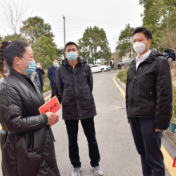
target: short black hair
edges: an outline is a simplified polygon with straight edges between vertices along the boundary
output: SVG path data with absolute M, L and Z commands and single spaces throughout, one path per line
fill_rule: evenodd
M 146 37 L 148 39 L 152 39 L 152 34 L 150 30 L 144 27 L 137 27 L 133 32 L 133 36 L 137 33 L 143 33 Z
M 78 51 L 78 46 L 75 42 L 69 41 L 71 42 L 66 43 L 64 50 L 66 50 L 66 47 L 69 45 L 75 45 Z
M 59 59 L 55 58 L 54 57 L 53 62 L 56 60 L 59 61 L 57 60 Z
M 38 60 L 36 63 L 40 63 Z

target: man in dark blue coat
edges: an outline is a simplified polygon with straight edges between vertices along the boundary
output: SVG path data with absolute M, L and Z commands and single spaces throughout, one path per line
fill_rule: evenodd
M 36 62 L 36 72 L 37 72 L 40 83 L 41 88 L 40 88 L 43 92 L 43 84 L 44 86 L 43 77 L 44 73 L 45 74 L 44 70 L 43 70 L 40 62 Z
M 59 67 L 59 63 L 57 59 L 53 59 L 53 66 L 51 66 L 48 68 L 48 72 L 47 75 L 50 81 L 51 90 L 52 90 L 51 98 L 53 98 L 53 97 L 58 95 L 58 93 L 56 85 L 56 68 Z

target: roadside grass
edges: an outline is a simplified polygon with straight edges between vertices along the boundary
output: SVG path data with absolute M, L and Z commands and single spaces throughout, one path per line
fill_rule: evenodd
M 176 88 L 173 84 L 172 86 L 173 91 L 173 95 L 172 110 L 172 116 L 171 121 L 175 123 L 176 123 Z M 126 85 L 127 77 L 127 72 L 129 68 L 127 68 L 121 71 L 117 74 L 117 78 L 119 78 L 121 82 L 125 83 Z
M 172 88 L 173 86 L 173 97 L 172 110 L 172 117 L 171 121 L 175 123 L 176 123 L 176 88 L 173 84 Z
M 119 78 L 121 82 L 125 83 L 126 85 L 127 78 L 127 74 L 129 67 L 127 67 L 127 68 L 121 71 L 117 74 L 117 78 Z
M 47 76 L 47 72 L 45 69 L 45 75 L 43 75 L 44 86 L 43 87 L 43 93 L 47 92 L 47 91 L 51 90 L 50 81 L 48 77 Z

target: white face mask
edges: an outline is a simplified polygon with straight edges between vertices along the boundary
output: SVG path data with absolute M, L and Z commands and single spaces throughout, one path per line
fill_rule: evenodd
M 42 66 L 38 65 L 37 64 L 37 68 L 40 68 Z
M 135 51 L 139 54 L 143 53 L 144 52 L 146 48 L 145 43 L 139 42 L 137 42 L 133 44 L 133 47 Z

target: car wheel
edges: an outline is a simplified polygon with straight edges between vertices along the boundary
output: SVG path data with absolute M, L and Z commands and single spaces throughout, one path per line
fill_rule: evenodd
M 104 72 L 104 68 L 103 69 L 102 67 L 101 72 Z
M 167 58 L 168 62 L 172 62 L 173 61 L 172 57 L 169 57 Z
M 121 70 L 125 69 L 124 68 L 123 64 L 121 67 Z

